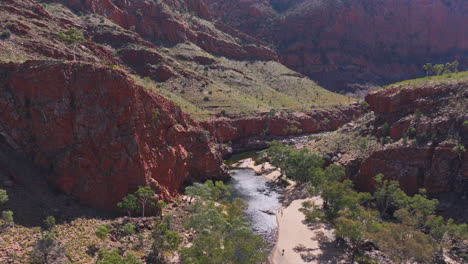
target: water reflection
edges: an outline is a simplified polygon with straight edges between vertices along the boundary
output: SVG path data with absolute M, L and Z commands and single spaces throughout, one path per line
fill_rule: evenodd
M 273 246 L 277 231 L 277 227 L 276 216 L 272 214 L 277 212 L 281 206 L 279 201 L 281 189 L 273 183 L 268 181 L 261 176 L 256 175 L 254 171 L 247 169 L 233 169 L 230 171 L 232 178 L 229 183 L 233 188 L 233 193 L 232 198 L 238 197 L 245 201 L 248 205 L 248 208 L 245 213 L 254 231 L 258 234 L 262 236 Z

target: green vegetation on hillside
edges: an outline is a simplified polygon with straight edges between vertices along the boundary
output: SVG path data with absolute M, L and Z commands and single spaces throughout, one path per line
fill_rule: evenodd
M 421 78 L 406 80 L 399 82 L 391 84 L 385 86 L 385 88 L 392 87 L 405 87 L 426 85 L 429 84 L 434 85 L 447 84 L 459 82 L 468 80 L 468 71 L 462 71 L 464 72 L 450 73 L 446 73 L 441 75 L 433 76 L 428 76 Z

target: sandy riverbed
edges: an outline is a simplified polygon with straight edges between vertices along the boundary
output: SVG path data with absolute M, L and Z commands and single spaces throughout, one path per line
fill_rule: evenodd
M 304 222 L 305 216 L 299 211 L 304 201 L 308 200 L 320 206 L 324 201 L 318 196 L 309 197 L 304 189 L 295 185 L 294 182 L 289 181 L 290 185 L 285 190 L 282 201 L 283 206 L 281 210 L 276 213 L 278 226 L 278 232 L 277 241 L 269 260 L 274 264 L 298 264 L 305 263 L 309 264 L 316 263 L 345 263 L 347 256 L 333 245 L 333 230 L 323 224 L 318 224 L 308 225 Z M 250 159 L 245 159 L 237 163 L 235 167 L 253 169 L 256 173 L 271 181 L 275 181 L 282 174 L 267 162 L 256 166 L 254 160 Z

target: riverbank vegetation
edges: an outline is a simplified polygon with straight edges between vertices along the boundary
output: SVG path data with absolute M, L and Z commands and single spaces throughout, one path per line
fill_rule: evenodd
M 282 173 L 299 183 L 306 184 L 308 191 L 313 195 L 320 194 L 324 205 L 320 207 L 309 202 L 305 202 L 300 210 L 304 213 L 308 222 L 324 222 L 334 227 L 335 231 L 336 244 L 342 246 L 349 255 L 352 264 L 355 259 L 360 263 L 374 263 L 365 253 L 363 249 L 365 245 L 378 249 L 382 252 L 385 258 L 397 263 L 415 262 L 420 263 L 434 263 L 441 261 L 446 250 L 459 247 L 466 248 L 468 239 L 468 226 L 464 224 L 457 224 L 451 219 L 446 220 L 436 214 L 437 199 L 429 199 L 422 188 L 417 195 L 410 196 L 401 190 L 398 181 L 387 179 L 382 173 L 375 176 L 376 189 L 373 194 L 355 191 L 352 181 L 345 179 L 345 169 L 335 164 L 325 167 L 325 161 L 320 155 L 286 146 L 273 141 L 261 158 L 268 158 L 272 165 L 281 168 Z M 456 257 L 461 261 L 468 261 L 468 254 L 461 249 Z
M 0 221 L 0 264 L 6 259 L 11 263 L 68 263 L 129 264 L 147 263 L 222 264 L 240 264 L 263 263 L 267 260 L 269 247 L 262 237 L 253 232 L 243 212 L 247 205 L 240 199 L 229 200 L 231 188 L 222 182 L 207 181 L 205 184 L 197 183 L 186 188 L 187 196 L 182 196 L 167 204 L 158 200 L 155 192 L 146 186 L 139 187 L 136 192 L 123 198 L 118 207 L 124 216 L 110 215 L 103 217 L 79 217 L 71 221 L 63 221 L 59 214 L 46 217 L 36 226 L 23 226 L 13 221 L 13 214 L 5 213 Z M 8 213 L 8 196 L 6 191 L 0 189 L 0 209 Z
M 190 247 L 186 247 L 180 250 L 180 255 L 183 263 L 192 264 L 200 263 L 213 264 L 217 264 L 230 263 L 235 264 L 264 263 L 268 256 L 266 243 L 261 236 L 254 234 L 245 216 L 243 216 L 243 211 L 247 206 L 245 202 L 238 198 L 235 199 L 231 202 L 226 199 L 230 196 L 231 188 L 220 181 L 214 182 L 208 181 L 204 184 L 195 183 L 197 184 L 186 188 L 186 194 L 196 199 L 187 209 L 192 213 L 186 224 L 186 227 L 195 231 L 196 235 Z

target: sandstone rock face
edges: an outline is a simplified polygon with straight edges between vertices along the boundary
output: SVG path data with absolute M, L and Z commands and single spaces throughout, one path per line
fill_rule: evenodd
M 303 0 L 299 1 L 281 0 L 270 1 L 264 0 L 206 0 L 214 17 L 220 17 L 227 23 L 248 34 L 260 39 L 266 39 L 275 45 L 280 56 L 280 61 L 290 68 L 305 74 L 320 82 L 326 88 L 337 91 L 347 89 L 352 83 L 387 83 L 422 75 L 421 66 L 428 62 L 443 63 L 457 59 L 461 60 L 463 66 L 467 67 L 468 41 L 468 28 L 459 25 L 468 24 L 468 2 L 461 0 L 419 0 L 415 1 L 401 0 L 355 0 L 351 1 L 341 0 Z
M 93 207 L 110 210 L 115 208 L 117 202 L 127 193 L 135 191 L 138 185 L 149 185 L 158 192 L 161 198 L 166 199 L 175 194 L 185 182 L 210 178 L 226 179 L 228 175 L 219 153 L 210 146 L 208 137 L 198 124 L 186 115 L 170 101 L 135 84 L 122 72 L 105 67 L 82 63 L 72 63 L 29 61 L 22 64 L 0 64 L 0 137 L 10 148 L 22 153 L 42 170 L 41 172 L 48 181 L 66 193 Z
M 446 142 L 435 147 L 433 145 L 425 146 L 405 146 L 393 147 L 381 150 L 373 153 L 361 163 L 358 177 L 356 181 L 357 187 L 363 191 L 374 191 L 374 184 L 373 177 L 379 173 L 383 173 L 387 178 L 399 180 L 401 186 L 404 191 L 410 194 L 414 194 L 418 192 L 419 188 L 424 188 L 431 194 L 466 191 L 468 177 L 467 173 L 468 165 L 468 155 L 464 154 L 460 160 L 457 155 L 451 151 L 455 144 Z
M 371 93 L 365 98 L 376 115 L 375 125 L 380 126 L 386 121 L 390 126 L 390 137 L 394 140 L 400 140 L 403 136 L 408 135 L 408 127 L 414 128 L 417 140 L 406 144 L 401 142 L 387 145 L 381 149 L 372 153 L 362 161 L 355 181 L 359 189 L 365 191 L 373 191 L 375 183 L 372 178 L 379 173 L 383 173 L 386 177 L 399 181 L 403 189 L 409 193 L 417 193 L 419 188 L 424 188 L 431 194 L 435 194 L 451 192 L 468 192 L 468 153 L 456 154 L 452 150 L 457 143 L 468 149 L 468 127 L 462 123 L 468 120 L 467 104 L 468 92 L 468 81 L 454 81 L 446 83 L 428 82 L 420 84 L 409 84 L 405 86 L 396 86 Z M 416 113 L 419 109 L 420 116 Z
M 201 122 L 201 126 L 210 132 L 211 135 L 220 143 L 226 143 L 230 141 L 234 142 L 238 140 L 245 139 L 251 137 L 284 136 L 305 133 L 315 133 L 325 131 L 335 130 L 340 126 L 351 121 L 353 116 L 359 117 L 360 113 L 358 105 L 350 105 L 349 107 L 322 109 L 316 109 L 305 113 L 273 114 L 269 113 L 251 117 L 225 118 L 220 118 Z
M 155 1 L 135 0 L 131 1 L 123 0 L 87 0 L 83 1 L 69 0 L 65 2 L 71 7 L 77 10 L 84 10 L 104 16 L 124 28 L 133 30 L 146 39 L 150 41 L 166 41 L 172 43 L 178 43 L 187 41 L 191 41 L 208 52 L 215 54 L 238 59 L 246 59 L 250 58 L 264 60 L 279 60 L 276 52 L 266 46 L 260 41 L 234 30 L 227 33 L 213 25 L 203 21 L 212 21 L 212 16 L 203 0 L 173 0 Z M 238 37 L 241 41 L 234 39 Z

